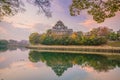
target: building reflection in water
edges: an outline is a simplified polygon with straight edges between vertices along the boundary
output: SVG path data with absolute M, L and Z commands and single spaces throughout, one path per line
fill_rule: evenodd
M 75 65 L 79 65 L 83 67 L 91 67 L 98 72 L 106 72 L 113 69 L 117 67 L 120 67 L 120 56 L 110 56 L 112 55 L 107 56 L 103 55 L 105 56 L 101 55 L 81 54 L 67 54 L 63 53 L 47 52 L 42 52 L 34 51 L 30 51 L 29 54 L 29 60 L 32 62 L 36 63 L 42 61 L 44 64 L 45 62 L 47 66 L 51 67 L 51 69 L 55 72 L 57 76 L 62 76 L 62 74 L 66 71 L 67 71 L 68 68 L 72 68 Z

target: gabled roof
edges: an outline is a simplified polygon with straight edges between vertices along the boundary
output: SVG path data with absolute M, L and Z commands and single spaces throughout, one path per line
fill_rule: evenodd
M 67 28 L 61 20 L 57 21 L 57 22 L 53 28 L 54 29 L 67 29 Z

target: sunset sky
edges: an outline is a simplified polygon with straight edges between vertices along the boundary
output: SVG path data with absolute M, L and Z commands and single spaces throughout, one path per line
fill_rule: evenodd
M 47 31 L 45 30 L 52 28 L 57 21 L 59 20 L 63 21 L 65 25 L 69 28 L 73 29 L 75 31 L 81 31 L 86 32 L 92 29 L 92 28 L 96 28 L 100 26 L 106 26 L 116 31 L 120 29 L 120 12 L 116 13 L 116 16 L 105 20 L 105 22 L 97 24 L 92 18 L 92 16 L 88 15 L 86 11 L 82 11 L 80 16 L 70 16 L 69 11 L 69 7 L 72 2 L 72 0 L 52 0 L 51 5 L 52 17 L 50 18 L 45 17 L 42 13 L 38 15 L 37 13 L 38 9 L 37 7 L 29 4 L 23 0 L 25 3 L 25 5 L 26 11 L 22 13 L 17 14 L 17 15 L 11 17 L 7 17 L 1 22 L 0 23 L 0 39 L 7 39 L 7 40 L 11 39 L 20 40 L 24 40 L 22 39 L 28 40 L 29 35 L 34 32 L 37 32 L 42 33 Z

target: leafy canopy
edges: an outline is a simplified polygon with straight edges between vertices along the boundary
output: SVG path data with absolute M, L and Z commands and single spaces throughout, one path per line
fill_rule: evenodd
M 0 0 L 0 20 L 5 16 L 12 16 L 16 14 L 20 11 L 25 11 L 24 7 L 23 9 L 24 3 L 23 5 L 22 1 L 18 0 Z
M 70 8 L 70 12 L 71 16 L 76 16 L 81 14 L 79 13 L 83 10 L 87 10 L 88 14 L 92 15 L 94 20 L 99 23 L 104 22 L 105 19 L 108 18 L 114 17 L 116 12 L 120 11 L 120 0 L 72 0 L 72 5 L 71 3 L 69 10 Z
M 23 6 L 25 6 L 23 1 L 21 0 L 0 0 L 0 20 L 1 20 L 6 16 L 12 16 L 16 14 L 18 14 L 16 13 L 23 11 L 21 12 L 25 11 L 25 7 Z M 25 0 L 32 5 L 37 6 L 39 9 L 38 13 L 42 12 L 46 15 L 44 16 L 51 17 L 51 13 L 50 8 L 51 5 L 50 0 Z
M 72 0 L 72 3 L 69 8 L 71 16 L 76 16 L 81 14 L 79 13 L 83 10 L 87 10 L 88 13 L 93 16 L 93 19 L 99 23 L 104 22 L 105 19 L 108 18 L 114 17 L 116 12 L 120 11 L 120 0 Z M 21 1 L 23 0 L 0 0 L 0 21 L 3 17 L 4 19 L 4 16 L 12 16 L 16 14 L 21 11 L 25 11 L 24 2 Z M 45 16 L 49 17 L 53 16 L 51 14 L 50 6 L 51 8 L 51 0 L 25 0 L 29 3 L 33 5 L 38 7 L 39 9 L 38 11 L 39 13 L 42 12 L 46 15 Z

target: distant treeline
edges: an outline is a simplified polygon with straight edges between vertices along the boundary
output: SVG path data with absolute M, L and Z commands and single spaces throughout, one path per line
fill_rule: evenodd
M 8 45 L 8 41 L 6 40 L 0 40 L 0 47 L 6 47 Z
M 30 43 L 28 41 L 24 40 L 19 41 L 13 40 L 0 40 L 0 47 L 5 47 L 9 45 L 20 46 L 24 45 L 22 46 L 27 45 Z
M 98 27 L 100 28 L 95 28 L 91 30 L 91 31 L 84 34 L 84 33 L 80 31 L 81 32 L 75 32 L 71 34 L 63 34 L 61 35 L 52 33 L 49 31 L 47 31 L 47 33 L 40 34 L 38 33 L 33 33 L 29 36 L 29 40 L 31 44 L 38 44 L 53 45 L 99 45 L 106 44 L 108 40 L 109 41 L 119 41 L 120 39 L 120 34 L 112 31 L 113 30 L 106 28 L 108 27 Z
M 28 45 L 28 41 L 24 40 L 17 42 L 19 41 L 13 40 L 0 40 L 0 52 L 3 52 L 8 50 L 12 51 L 13 50 L 20 49 L 22 51 L 28 50 L 24 47 L 27 45 Z

